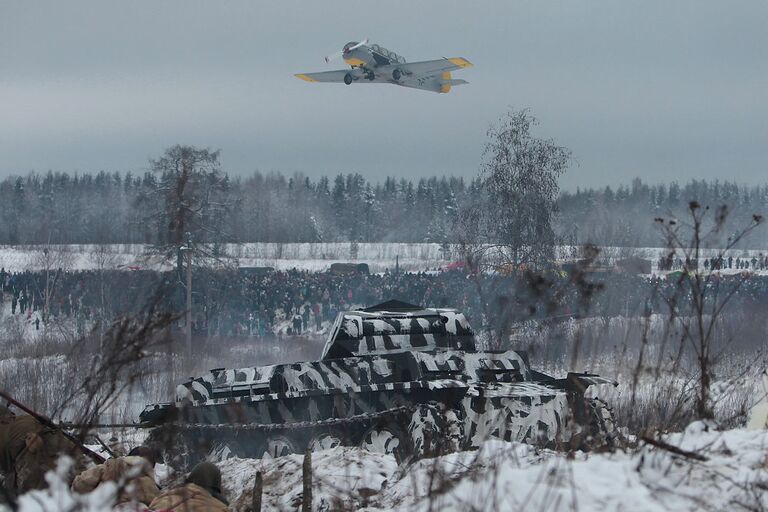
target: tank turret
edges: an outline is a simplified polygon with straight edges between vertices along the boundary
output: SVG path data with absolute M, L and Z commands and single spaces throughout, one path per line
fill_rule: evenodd
M 472 351 L 476 350 L 473 332 L 464 314 L 452 309 L 428 309 L 398 301 L 389 301 L 369 308 L 347 312 L 339 315 L 332 328 L 322 354 L 322 360 L 357 356 L 390 354 L 402 352 L 416 352 L 440 350 L 455 350 Z

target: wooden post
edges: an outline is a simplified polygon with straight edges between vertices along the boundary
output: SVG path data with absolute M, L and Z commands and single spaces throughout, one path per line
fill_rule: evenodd
M 252 504 L 252 508 L 253 512 L 261 512 L 262 506 L 262 488 L 263 484 L 262 475 L 260 471 L 256 473 L 254 487 L 253 486 Z
M 312 508 L 312 469 L 311 450 L 307 449 L 304 456 L 302 471 L 303 489 L 302 512 L 311 512 Z
M 186 252 L 187 259 L 186 286 L 186 310 L 185 321 L 186 319 L 185 332 L 187 353 L 191 365 L 192 349 L 192 257 L 191 234 L 186 232 L 187 237 Z

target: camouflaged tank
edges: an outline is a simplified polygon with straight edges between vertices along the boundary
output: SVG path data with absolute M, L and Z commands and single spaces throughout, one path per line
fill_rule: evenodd
M 367 308 L 338 314 L 319 361 L 230 369 L 214 369 L 177 387 L 175 403 L 148 405 L 141 415 L 142 424 L 154 427 L 150 439 L 162 446 L 181 444 L 188 463 L 200 457 L 235 455 L 246 457 L 276 456 L 343 445 L 360 446 L 374 451 L 394 454 L 398 459 L 438 452 L 472 448 L 489 438 L 528 442 L 551 447 L 583 447 L 611 442 L 614 427 L 610 413 L 603 402 L 583 396 L 589 385 L 616 383 L 590 374 L 571 373 L 559 380 L 531 369 L 524 353 L 513 351 L 478 351 L 472 329 L 463 314 L 457 310 L 424 308 L 394 301 Z

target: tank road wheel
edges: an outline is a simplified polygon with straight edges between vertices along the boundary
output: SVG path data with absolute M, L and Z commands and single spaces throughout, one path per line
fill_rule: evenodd
M 434 402 L 421 404 L 413 411 L 407 430 L 410 442 L 413 448 L 412 455 L 417 458 L 436 455 L 441 449 L 441 445 L 444 439 L 441 439 L 441 434 L 446 435 L 447 433 L 443 427 L 445 423 L 445 416 L 440 405 Z
M 269 437 L 266 445 L 266 449 L 262 457 L 263 458 L 276 458 L 295 453 L 298 453 L 294 444 L 289 438 L 281 436 Z
M 401 70 L 397 68 L 393 70 L 392 75 L 393 80 L 398 81 L 401 79 L 402 75 Z
M 196 464 L 203 461 L 211 446 L 206 440 L 203 431 L 196 429 L 177 429 L 170 425 L 162 425 L 154 428 L 150 431 L 149 437 L 145 440 L 145 444 L 156 451 L 165 463 L 179 473 L 189 472 Z
M 237 443 L 235 442 L 221 442 L 213 445 L 206 460 L 220 462 L 236 456 L 241 452 Z
M 343 445 L 342 440 L 338 437 L 334 436 L 330 434 L 322 434 L 312 439 L 309 445 L 309 449 L 313 452 L 331 449 Z
M 398 462 L 405 447 L 397 429 L 389 426 L 374 426 L 367 430 L 360 442 L 359 446 L 364 449 L 371 452 L 390 455 L 394 455 Z
M 352 83 L 353 79 L 352 75 L 350 73 L 346 73 L 344 77 L 344 82 L 346 85 L 350 85 Z

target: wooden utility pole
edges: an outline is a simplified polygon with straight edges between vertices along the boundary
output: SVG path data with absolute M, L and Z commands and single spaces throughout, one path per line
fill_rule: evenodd
M 186 246 L 182 248 L 186 254 L 186 301 L 185 324 L 186 343 L 187 355 L 191 361 L 192 351 L 192 249 L 191 234 L 187 231 L 187 241 Z
M 45 295 L 43 317 L 43 321 L 47 322 L 48 318 L 50 297 L 50 281 L 49 277 L 50 273 L 50 266 L 49 251 L 48 247 L 43 248 L 46 274 Z M 49 238 L 49 244 L 50 242 L 50 236 Z

